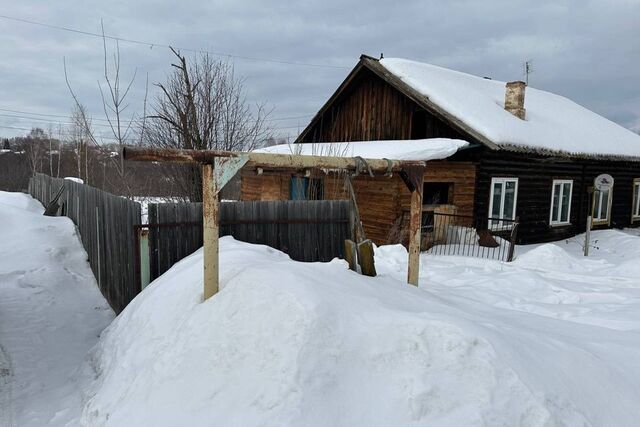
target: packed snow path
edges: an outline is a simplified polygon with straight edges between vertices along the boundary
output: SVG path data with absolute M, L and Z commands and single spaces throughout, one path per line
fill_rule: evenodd
M 72 222 L 68 218 L 42 216 L 43 206 L 26 194 L 0 192 L 0 427 L 63 426 L 79 413 L 82 403 L 81 392 L 78 386 L 84 374 L 80 370 L 88 351 L 97 341 L 100 333 L 113 318 L 113 313 L 99 291 Z

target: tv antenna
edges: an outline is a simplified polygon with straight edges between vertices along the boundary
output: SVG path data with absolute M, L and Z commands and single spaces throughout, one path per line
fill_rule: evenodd
M 532 61 L 531 59 L 524 62 L 524 66 L 525 82 L 528 87 L 529 84 L 529 75 L 534 71 L 533 68 Z

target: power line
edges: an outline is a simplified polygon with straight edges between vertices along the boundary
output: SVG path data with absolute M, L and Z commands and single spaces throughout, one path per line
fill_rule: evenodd
M 26 128 L 13 126 L 0 125 L 0 128 L 27 131 L 31 131 L 34 129 L 30 128 Z M 76 136 L 69 132 L 54 132 L 49 136 L 52 137 L 58 136 L 58 135 L 71 137 Z M 99 140 L 112 141 L 117 141 L 117 139 L 115 138 L 110 137 L 106 137 L 100 134 L 95 135 L 97 136 Z
M 155 42 L 151 42 L 113 36 L 86 31 L 73 28 L 54 25 L 17 17 L 4 15 L 0 15 L 0 18 L 26 24 L 34 25 L 52 29 L 94 37 L 104 38 L 117 41 L 146 46 L 151 48 L 155 47 L 174 48 L 178 50 L 199 53 L 204 53 L 218 56 L 258 62 L 266 62 L 279 64 L 322 68 L 343 69 L 349 69 L 349 67 L 327 64 L 311 63 L 249 56 L 238 55 L 201 49 L 196 49 L 169 45 Z
M 0 111 L 15 113 L 20 114 L 25 114 L 35 116 L 54 117 L 70 119 L 73 119 L 73 117 L 68 115 L 56 114 L 45 113 L 31 112 L 4 108 L 0 108 Z M 268 122 L 275 121 L 291 120 L 296 119 L 305 118 L 313 116 L 313 114 L 305 114 L 305 115 L 271 118 L 266 118 L 264 121 Z M 99 121 L 108 122 L 108 120 L 104 118 L 98 118 L 92 117 L 91 120 L 93 121 L 97 120 Z M 14 117 L 9 115 L 4 114 L 0 114 L 1 116 Z M 136 119 L 136 121 L 142 121 L 142 119 Z M 31 117 L 22 117 L 25 118 L 31 119 Z M 38 118 L 32 118 L 35 120 L 39 120 Z
M 44 118 L 39 118 L 27 117 L 16 115 L 4 114 L 0 113 L 0 117 L 5 117 L 28 121 L 32 123 L 42 123 L 52 125 L 67 126 L 71 126 L 75 123 L 53 120 Z M 294 125 L 290 126 L 274 127 L 270 129 L 277 130 L 295 129 L 302 127 L 298 125 Z M 102 123 L 92 123 L 91 126 L 98 126 L 106 128 L 111 128 L 111 125 Z M 4 126 L 2 127 L 13 128 L 20 130 L 24 130 L 28 131 L 32 130 L 27 128 L 13 127 Z
M 54 124 L 63 125 L 72 125 L 75 123 L 68 122 L 64 122 L 56 120 L 41 118 L 26 117 L 18 115 L 4 114 L 0 113 L 0 117 L 15 118 L 25 120 L 29 120 L 33 122 L 38 122 Z M 91 123 L 91 127 L 92 126 L 112 127 L 109 124 L 99 123 Z M 88 120 L 93 121 L 93 118 Z
M 42 123 L 51 125 L 70 126 L 74 125 L 74 123 L 39 118 L 25 117 L 21 116 L 4 114 L 0 114 L 0 117 L 5 117 L 28 121 L 32 123 Z M 291 126 L 273 127 L 269 129 L 278 130 L 299 128 L 302 126 L 296 125 Z M 91 123 L 90 127 L 97 126 L 107 128 L 111 128 L 111 125 L 102 123 Z M 26 130 L 32 130 L 30 129 L 23 129 Z

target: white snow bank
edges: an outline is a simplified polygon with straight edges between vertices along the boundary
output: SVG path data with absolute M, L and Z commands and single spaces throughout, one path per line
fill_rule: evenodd
M 357 156 L 368 159 L 414 160 L 423 161 L 448 158 L 469 143 L 462 140 L 439 138 L 433 139 L 412 140 L 366 141 L 322 143 L 284 144 L 259 149 L 254 152 L 285 154 L 315 155 L 322 156 L 353 157 Z
M 77 235 L 73 223 L 66 217 L 43 217 L 44 207 L 27 194 L 0 192 L 0 426 L 64 426 L 72 418 L 77 416 L 83 404 L 78 383 L 82 379 L 77 370 L 84 360 L 89 349 L 94 346 L 102 329 L 113 319 L 113 313 L 100 293 L 87 261 L 87 256 Z
M 28 195 L 23 193 L 4 192 L 0 192 L 0 210 L 3 209 L 15 208 L 21 210 L 25 210 L 30 213 L 36 213 L 41 214 L 44 212 L 44 208 L 39 202 Z M 5 216 L 5 220 L 12 220 L 13 215 L 9 214 Z M 15 210 L 12 212 L 15 214 Z
M 542 271 L 549 251 L 578 263 L 580 259 L 567 248 L 532 250 L 511 264 L 468 258 L 423 255 L 422 289 L 405 285 L 407 251 L 401 246 L 380 247 L 375 251 L 379 277 L 367 278 L 351 272 L 341 260 L 328 263 L 300 263 L 275 250 L 262 246 L 245 244 L 226 237 L 221 239 L 221 293 L 202 304 L 202 253 L 198 250 L 145 289 L 108 328 L 91 356 L 97 379 L 88 390 L 81 422 L 90 426 L 185 425 L 266 426 L 452 426 L 634 425 L 640 415 L 640 363 L 640 284 L 636 277 L 612 278 L 602 271 L 616 267 L 614 254 L 605 261 L 583 260 L 585 271 Z M 623 233 L 594 234 L 604 252 Z M 640 255 L 640 239 L 627 242 L 627 250 Z
M 629 130 L 589 110 L 564 97 L 530 87 L 526 88 L 525 102 L 526 120 L 521 120 L 504 110 L 505 82 L 487 79 L 419 62 L 396 58 L 383 58 L 379 63 L 414 89 L 426 96 L 433 102 L 459 119 L 467 125 L 497 144 L 510 144 L 576 153 L 634 156 L 640 156 L 640 136 Z
M 67 180 L 81 184 L 84 184 L 84 180 L 80 179 L 82 178 L 74 177 L 66 177 L 63 179 Z

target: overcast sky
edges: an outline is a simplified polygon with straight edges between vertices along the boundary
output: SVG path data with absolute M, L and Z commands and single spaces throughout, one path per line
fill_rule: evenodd
M 146 75 L 151 83 L 162 81 L 170 70 L 171 54 L 165 45 L 229 54 L 237 73 L 245 78 L 247 97 L 252 102 L 266 102 L 273 110 L 270 123 L 279 135 L 295 136 L 342 81 L 362 53 L 409 58 L 500 80 L 523 79 L 523 62 L 532 58 L 534 71 L 530 77 L 530 86 L 562 94 L 622 125 L 640 132 L 640 0 L 511 1 L 369 1 L 333 0 L 287 2 L 263 1 L 147 1 L 1 1 L 0 15 L 89 32 L 99 32 L 102 18 L 107 35 L 157 44 L 153 46 L 120 42 L 123 80 L 137 71 L 129 106 L 131 113 L 141 111 Z M 97 83 L 102 76 L 102 41 L 98 38 L 0 18 L 0 136 L 22 135 L 33 126 L 47 127 L 67 122 L 73 104 L 65 84 L 62 58 L 66 58 L 70 81 L 98 125 L 104 116 Z M 248 57 L 313 64 L 308 66 L 238 58 Z

